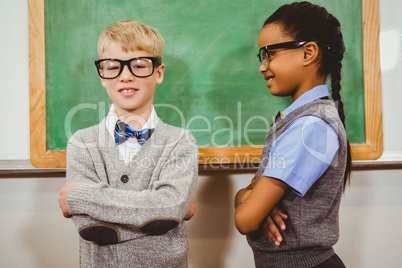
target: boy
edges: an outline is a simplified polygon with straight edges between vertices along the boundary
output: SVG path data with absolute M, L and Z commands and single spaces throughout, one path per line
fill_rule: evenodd
M 71 217 L 77 228 L 80 236 L 80 267 L 187 267 L 188 242 L 184 220 L 191 218 L 195 211 L 195 204 L 191 197 L 194 194 L 198 172 L 198 149 L 195 139 L 188 131 L 165 124 L 157 117 L 153 104 L 155 86 L 162 83 L 165 65 L 161 61 L 164 42 L 154 28 L 133 20 L 117 22 L 104 30 L 99 38 L 98 49 L 99 60 L 95 62 L 101 81 L 113 103 L 107 117 L 97 125 L 76 132 L 70 139 L 67 146 L 67 182 L 60 192 L 59 203 L 65 217 Z

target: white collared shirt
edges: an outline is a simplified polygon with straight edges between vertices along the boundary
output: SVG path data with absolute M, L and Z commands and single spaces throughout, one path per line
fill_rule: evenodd
M 120 160 L 123 160 L 125 162 L 126 166 L 138 152 L 140 150 L 141 146 L 135 138 L 129 138 L 127 141 L 119 145 L 117 145 L 119 150 Z M 114 105 L 112 104 L 109 112 L 106 119 L 106 128 L 110 135 L 114 138 L 114 132 L 116 123 L 119 118 L 115 111 Z M 146 123 L 142 127 L 142 129 L 154 129 L 156 126 L 158 117 L 154 108 L 154 106 Z

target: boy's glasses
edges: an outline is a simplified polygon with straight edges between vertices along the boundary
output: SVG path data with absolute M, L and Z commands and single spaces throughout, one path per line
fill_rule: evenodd
M 99 76 L 104 79 L 112 79 L 117 77 L 121 74 L 123 70 L 125 65 L 127 65 L 129 70 L 134 76 L 142 78 L 151 76 L 154 72 L 156 64 L 162 64 L 162 59 L 155 57 L 138 57 L 127 60 L 111 59 L 101 59 L 94 61 L 97 68 Z
M 270 59 L 272 55 L 272 53 L 268 51 L 278 49 L 294 49 L 299 48 L 311 41 L 292 41 L 290 42 L 279 43 L 275 44 L 261 47 L 257 56 L 260 62 L 267 68 L 269 67 Z

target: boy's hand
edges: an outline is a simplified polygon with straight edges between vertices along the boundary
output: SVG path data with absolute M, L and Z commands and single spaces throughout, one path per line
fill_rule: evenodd
M 191 219 L 194 215 L 196 210 L 196 200 L 193 198 L 190 204 L 189 211 L 185 219 L 187 221 Z
M 72 216 L 68 211 L 67 202 L 67 196 L 69 192 L 69 191 L 74 184 L 78 182 L 77 181 L 74 181 L 66 183 L 60 191 L 59 193 L 59 197 L 58 201 L 64 217 L 69 218 Z
M 263 226 L 263 232 L 266 237 L 278 247 L 279 247 L 283 239 L 279 230 L 278 227 L 279 226 L 281 230 L 285 230 L 286 226 L 283 220 L 288 218 L 288 216 L 281 211 L 281 210 L 276 207 L 275 207 L 270 214 L 270 215 Z

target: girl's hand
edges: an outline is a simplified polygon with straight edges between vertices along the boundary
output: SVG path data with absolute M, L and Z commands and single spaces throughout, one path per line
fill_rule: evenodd
M 250 183 L 247 187 L 242 189 L 237 192 L 235 199 L 235 207 L 236 207 L 245 201 L 249 196 L 254 188 L 256 184 L 257 176 L 257 172 L 256 172 Z
M 279 230 L 278 227 L 282 230 L 286 230 L 286 226 L 283 220 L 288 218 L 288 216 L 281 211 L 278 207 L 275 207 L 270 214 L 263 226 L 263 232 L 266 237 L 278 247 L 279 247 L 283 239 Z
M 257 172 L 254 177 L 253 177 L 250 185 L 251 187 L 251 189 L 255 189 L 254 188 L 257 182 Z
M 249 196 L 253 190 L 251 189 L 250 188 L 251 183 L 247 188 L 244 188 L 238 191 L 235 197 L 235 208 L 236 208 L 241 204 L 246 201 Z
M 245 191 L 241 198 L 240 203 L 242 203 L 248 198 L 252 191 L 253 190 L 249 190 Z
M 284 182 L 273 178 L 262 176 L 253 189 L 242 189 L 236 194 L 235 201 L 235 210 L 234 221 L 236 227 L 241 234 L 249 234 L 258 230 L 266 223 L 267 217 L 269 217 L 271 212 L 280 201 L 290 187 Z

